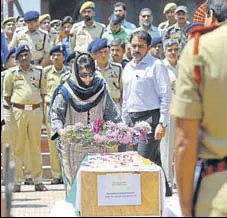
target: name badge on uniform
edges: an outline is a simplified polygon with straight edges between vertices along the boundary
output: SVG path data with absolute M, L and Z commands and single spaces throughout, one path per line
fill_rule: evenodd
M 38 40 L 38 41 L 35 45 L 36 50 L 39 51 L 43 50 L 44 46 L 44 44 L 43 40 Z
M 39 88 L 39 78 L 35 77 L 36 76 L 31 76 L 30 79 L 31 83 L 34 87 Z

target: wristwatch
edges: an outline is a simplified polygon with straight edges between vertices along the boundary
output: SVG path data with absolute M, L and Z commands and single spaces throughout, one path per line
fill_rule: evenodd
M 167 126 L 167 124 L 162 123 L 164 122 L 159 122 L 159 124 L 160 124 L 164 127 L 166 128 Z

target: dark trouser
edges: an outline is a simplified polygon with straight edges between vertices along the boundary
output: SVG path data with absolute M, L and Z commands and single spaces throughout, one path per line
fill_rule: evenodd
M 151 127 L 151 133 L 147 135 L 147 142 L 145 139 L 140 141 L 137 146 L 137 150 L 139 154 L 145 158 L 149 159 L 153 162 L 162 167 L 160 151 L 160 140 L 155 140 L 155 130 L 159 122 L 160 115 L 160 111 L 159 109 L 155 109 L 155 110 L 146 111 L 142 112 L 130 113 L 130 117 L 133 125 L 135 125 L 136 122 L 141 121 L 145 121 L 149 123 Z M 170 189 L 164 170 L 163 170 L 165 178 L 166 188 L 166 195 L 170 195 L 171 190 Z

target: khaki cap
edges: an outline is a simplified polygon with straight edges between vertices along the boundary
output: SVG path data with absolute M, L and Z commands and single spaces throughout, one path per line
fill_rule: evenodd
M 44 15 L 40 15 L 39 18 L 39 22 L 41 22 L 45 20 L 45 19 L 49 19 L 50 20 L 51 19 L 49 14 L 42 14 Z
M 9 22 L 16 22 L 16 17 L 9 17 L 7 18 L 2 21 L 2 25 L 4 25 Z
M 166 6 L 164 7 L 163 14 L 164 14 L 171 9 L 174 10 L 176 10 L 177 6 L 175 3 L 170 3 L 166 4 Z
M 82 13 L 85 9 L 90 8 L 95 8 L 95 3 L 91 1 L 88 1 L 84 3 L 81 7 L 79 12 Z

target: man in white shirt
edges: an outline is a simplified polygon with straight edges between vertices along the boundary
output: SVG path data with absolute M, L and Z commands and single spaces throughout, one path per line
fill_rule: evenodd
M 122 120 L 129 125 L 133 125 L 138 121 L 145 121 L 149 123 L 153 131 L 147 136 L 147 140 L 141 140 L 138 144 L 138 153 L 142 155 L 143 157 L 148 158 L 160 166 L 161 166 L 160 149 L 160 140 L 164 137 L 167 124 L 169 117 L 168 111 L 170 102 L 171 95 L 170 84 L 167 71 L 162 61 L 156 58 L 152 57 L 148 50 L 150 50 L 151 38 L 150 34 L 144 31 L 136 31 L 131 35 L 130 40 L 133 59 L 125 66 L 122 77 L 123 89 Z M 166 187 L 166 195 L 171 195 L 168 184 L 167 182 Z

